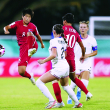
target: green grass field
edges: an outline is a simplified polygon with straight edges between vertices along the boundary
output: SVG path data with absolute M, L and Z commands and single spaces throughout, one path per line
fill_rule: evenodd
M 45 102 L 46 104 L 48 101 L 48 100 L 40 91 L 36 86 L 32 85 L 30 81 L 28 79 L 24 78 L 0 78 L 0 110 L 44 110 L 45 106 Z M 74 104 L 74 103 L 70 105 L 67 105 L 67 100 L 68 94 L 67 96 L 66 92 L 61 89 L 63 102 L 65 103 L 65 107 L 61 108 L 53 108 L 53 110 L 71 110 L 75 109 L 86 110 L 110 110 L 110 78 L 93 78 L 95 79 L 90 79 L 89 86 L 88 85 L 88 90 L 93 94 L 93 98 L 89 101 L 87 102 L 85 101 L 86 97 L 84 93 L 82 91 L 82 97 L 80 101 L 83 105 L 83 108 L 72 108 Z M 49 88 L 49 89 L 53 96 L 55 97 L 53 91 L 52 83 L 51 82 L 45 85 Z

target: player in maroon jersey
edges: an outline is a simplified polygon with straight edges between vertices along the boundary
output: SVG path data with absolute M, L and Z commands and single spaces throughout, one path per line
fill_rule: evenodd
M 67 54 L 66 59 L 69 64 L 70 68 L 70 72 L 69 76 L 72 81 L 86 94 L 86 100 L 89 100 L 92 96 L 92 95 L 87 89 L 84 85 L 81 80 L 78 79 L 75 75 L 75 67 L 74 52 L 74 47 L 76 42 L 78 42 L 82 50 L 82 57 L 78 60 L 82 61 L 84 60 L 85 52 L 85 50 L 80 37 L 78 33 L 72 26 L 73 21 L 74 17 L 73 14 L 69 13 L 66 14 L 66 15 L 62 17 L 63 21 L 63 24 L 64 26 L 63 25 L 64 33 L 65 36 L 64 36 L 66 39 L 68 43 L 67 52 Z M 58 100 L 57 100 L 60 104 L 62 100 L 61 97 L 61 91 L 57 81 L 55 81 L 55 84 L 53 81 L 53 87 L 55 95 Z
M 9 32 L 10 34 L 9 29 L 15 29 L 16 31 L 16 35 L 18 44 L 20 47 L 20 52 L 18 66 L 18 71 L 21 76 L 29 78 L 34 85 L 35 85 L 35 81 L 33 77 L 33 74 L 31 73 L 29 74 L 26 70 L 27 65 L 32 55 L 33 54 L 37 51 L 38 45 L 35 39 L 34 34 L 40 42 L 41 44 L 41 48 L 44 48 L 44 46 L 41 38 L 38 32 L 37 28 L 34 24 L 30 22 L 32 17 L 33 17 L 34 13 L 32 10 L 27 8 L 28 9 L 24 9 L 22 13 L 22 20 L 16 21 L 12 23 L 11 24 L 4 27 L 4 32 L 5 34 L 9 34 Z

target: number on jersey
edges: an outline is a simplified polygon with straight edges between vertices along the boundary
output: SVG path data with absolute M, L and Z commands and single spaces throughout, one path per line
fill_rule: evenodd
M 62 47 L 61 50 L 62 51 L 61 55 L 61 59 L 63 59 L 64 55 L 63 57 L 64 51 L 64 47 Z
M 66 35 L 67 37 L 67 39 L 66 39 L 70 48 L 73 48 L 75 41 L 75 35 L 71 35 L 70 34 Z M 72 39 L 73 39 L 73 40 L 72 41 Z

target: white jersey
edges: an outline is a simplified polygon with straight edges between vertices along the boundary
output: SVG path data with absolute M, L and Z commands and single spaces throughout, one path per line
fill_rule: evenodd
M 67 45 L 62 37 L 58 37 L 60 38 L 55 38 L 50 40 L 50 45 L 49 50 L 50 56 L 52 52 L 51 50 L 52 48 L 56 48 L 57 50 L 57 56 L 53 59 L 51 60 L 52 64 L 52 67 L 60 67 L 64 65 L 61 65 L 67 63 L 66 59 L 65 58 L 65 53 Z
M 91 57 L 86 58 L 82 64 L 80 61 L 79 62 L 81 55 L 82 57 L 82 52 L 80 47 L 78 43 L 76 42 L 74 50 L 75 54 L 75 59 L 76 69 L 85 69 L 91 67 L 91 59 L 92 61 Z M 96 50 L 97 50 L 97 43 L 94 37 L 92 37 L 88 35 L 88 37 L 84 39 L 85 38 L 81 38 L 83 44 L 85 48 L 85 54 L 89 54 Z

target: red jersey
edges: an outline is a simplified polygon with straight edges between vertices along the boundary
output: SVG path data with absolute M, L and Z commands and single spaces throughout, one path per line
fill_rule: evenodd
M 74 60 L 74 47 L 76 42 L 81 42 L 81 39 L 77 31 L 71 26 L 65 25 L 67 26 L 63 26 L 64 33 L 64 37 L 65 37 L 68 43 L 67 52 L 67 54 L 66 59 L 69 60 Z
M 39 34 L 37 28 L 33 23 L 29 22 L 29 23 L 26 27 L 23 23 L 23 20 L 18 20 L 20 21 L 16 21 L 12 23 L 9 25 L 11 28 L 11 29 L 15 29 L 16 30 L 16 34 L 18 43 L 18 45 L 25 43 L 27 43 L 27 32 L 31 31 L 31 33 L 32 31 L 34 35 L 38 35 Z

